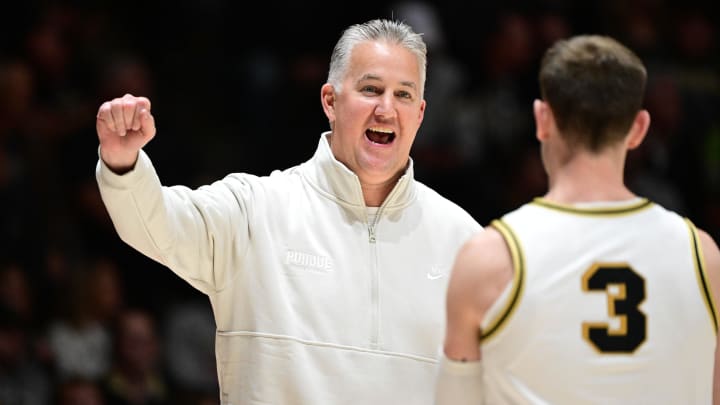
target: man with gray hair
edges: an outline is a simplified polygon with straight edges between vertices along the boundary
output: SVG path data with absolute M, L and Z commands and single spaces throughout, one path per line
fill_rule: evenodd
M 467 212 L 415 179 L 409 153 L 427 106 L 423 96 L 426 66 L 426 47 L 421 37 L 403 22 L 375 20 L 346 28 L 332 52 L 328 82 L 321 87 L 321 103 L 331 129 L 321 134 L 315 154 L 302 164 L 261 177 L 239 172 L 197 189 L 162 185 L 144 147 L 157 133 L 149 99 L 128 94 L 101 104 L 96 121 L 100 147 L 96 175 L 103 200 L 121 238 L 134 248 L 167 267 L 210 298 L 216 324 L 216 354 L 222 404 L 431 404 L 436 359 L 444 327 L 444 295 L 451 261 L 463 241 L 482 228 Z

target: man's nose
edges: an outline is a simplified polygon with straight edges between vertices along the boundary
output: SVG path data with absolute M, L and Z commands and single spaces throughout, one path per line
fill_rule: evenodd
M 384 94 L 378 98 L 378 102 L 375 108 L 375 113 L 376 115 L 385 119 L 392 118 L 396 117 L 395 100 L 392 94 Z

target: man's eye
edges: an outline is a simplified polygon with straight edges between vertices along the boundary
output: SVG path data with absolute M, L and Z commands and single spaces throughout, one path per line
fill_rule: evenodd
M 397 96 L 402 98 L 411 99 L 412 99 L 412 94 L 409 92 L 403 91 L 401 91 L 397 93 Z
M 361 88 L 361 91 L 364 93 L 371 93 L 375 94 L 379 93 L 379 91 L 377 87 L 368 85 Z

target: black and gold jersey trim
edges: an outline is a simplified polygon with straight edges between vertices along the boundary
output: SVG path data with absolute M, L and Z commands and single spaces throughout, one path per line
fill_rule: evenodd
M 514 274 L 511 287 L 510 297 L 506 302 L 504 307 L 493 320 L 489 323 L 487 327 L 482 333 L 480 338 L 484 341 L 490 338 L 501 328 L 517 306 L 520 299 L 523 288 L 525 277 L 525 259 L 519 242 L 510 227 L 501 220 L 493 220 L 491 225 L 500 232 L 507 244 L 511 254 L 514 270 Z
M 718 333 L 718 312 L 709 286 L 703 258 L 702 251 L 696 227 L 694 225 L 688 218 L 684 218 L 684 219 L 688 226 L 690 234 L 693 251 L 694 263 L 699 285 L 712 320 L 715 332 Z
M 654 205 L 653 202 L 647 199 L 643 198 L 636 202 L 625 206 L 601 207 L 596 208 L 588 207 L 586 208 L 560 204 L 551 202 L 544 198 L 538 197 L 533 200 L 531 204 L 542 206 L 546 208 L 571 213 L 582 215 L 599 216 L 611 216 L 631 214 L 650 207 Z

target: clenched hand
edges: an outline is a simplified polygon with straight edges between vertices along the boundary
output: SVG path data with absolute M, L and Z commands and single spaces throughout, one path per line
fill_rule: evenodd
M 114 172 L 121 174 L 130 170 L 134 167 L 140 149 L 146 145 L 156 134 L 155 122 L 151 112 L 151 103 L 147 98 L 134 96 L 126 93 L 123 97 L 104 102 L 99 108 L 96 121 L 96 128 L 100 144 L 100 154 L 103 161 Z

